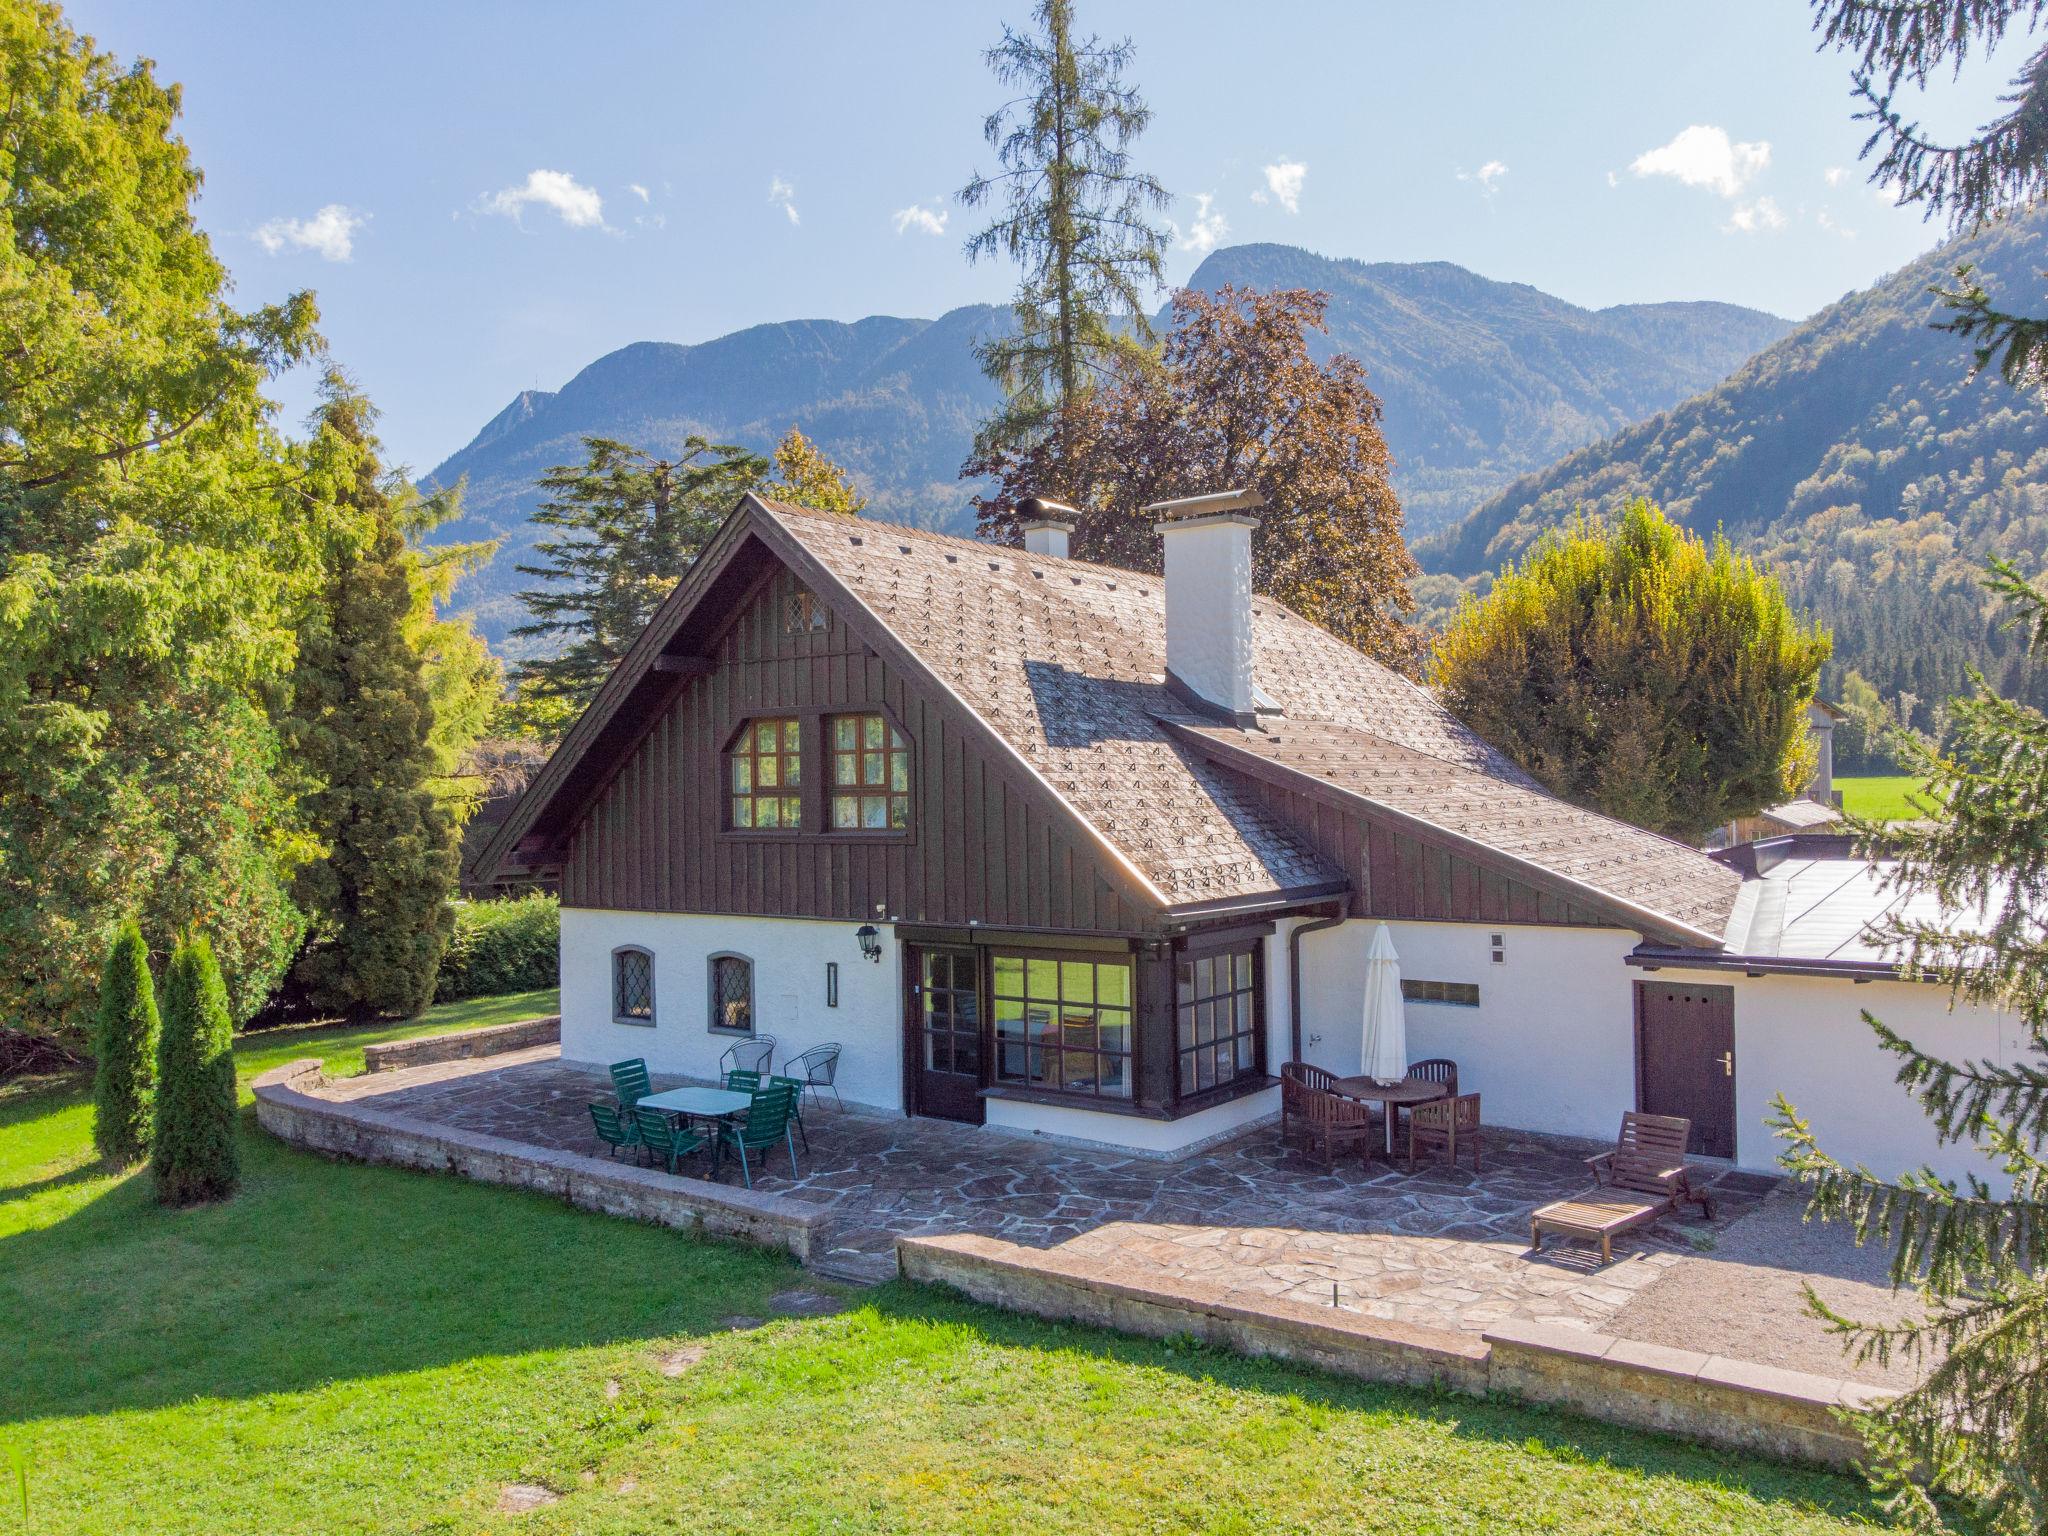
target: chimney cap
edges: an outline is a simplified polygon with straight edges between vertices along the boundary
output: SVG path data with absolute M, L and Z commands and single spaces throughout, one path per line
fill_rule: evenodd
M 1070 533 L 1075 530 L 1080 519 L 1079 511 L 1070 505 L 1044 497 L 1033 496 L 1018 501 L 1016 509 L 1025 520 L 1022 526 L 1028 529 L 1034 526 L 1047 526 L 1064 528 Z
M 1265 500 L 1255 488 L 1240 488 L 1152 503 L 1143 508 L 1145 513 L 1153 516 L 1163 523 L 1174 523 L 1232 513 L 1249 514 L 1265 506 Z

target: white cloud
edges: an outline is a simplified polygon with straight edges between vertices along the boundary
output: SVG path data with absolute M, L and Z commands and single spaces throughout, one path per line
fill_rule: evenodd
M 918 204 L 913 204 L 896 212 L 892 217 L 893 226 L 899 236 L 913 229 L 930 236 L 942 236 L 945 232 L 951 211 L 945 209 L 929 210 Z
M 1855 230 L 1842 225 L 1835 220 L 1826 209 L 1817 212 L 1816 219 L 1818 225 L 1823 231 L 1836 235 L 1845 240 L 1855 240 L 1858 234 Z
M 1786 217 L 1772 198 L 1764 196 L 1739 204 L 1732 210 L 1727 228 L 1733 232 L 1753 233 L 1784 228 L 1787 222 Z
M 1848 173 L 1843 167 L 1828 167 L 1823 174 L 1826 185 L 1832 188 L 1841 186 L 1847 178 Z
M 1308 168 L 1303 162 L 1281 161 L 1263 168 L 1265 187 L 1250 194 L 1252 202 L 1262 204 L 1276 202 L 1291 214 L 1298 213 L 1300 196 Z
M 792 225 L 799 225 L 801 221 L 799 213 L 794 203 L 794 187 L 779 176 L 774 176 L 771 181 L 767 200 L 772 204 L 781 207 Z
M 1499 182 L 1508 174 L 1509 167 L 1498 159 L 1486 162 L 1475 172 L 1457 171 L 1456 178 L 1462 182 L 1478 182 L 1484 195 L 1490 196 L 1497 190 Z
M 636 183 L 628 183 L 628 190 L 644 204 L 651 201 L 649 190 L 643 185 Z
M 537 205 L 552 210 L 570 227 L 604 227 L 601 195 L 594 189 L 579 183 L 569 173 L 545 169 L 532 170 L 523 184 L 503 189 L 486 197 L 480 205 L 482 211 L 519 219 L 526 206 Z
M 1195 194 L 1195 215 L 1188 229 L 1183 232 L 1177 222 L 1172 222 L 1176 249 L 1191 251 L 1198 255 L 1206 255 L 1228 236 L 1229 228 L 1225 215 L 1214 207 L 1214 193 Z
M 1770 145 L 1766 142 L 1735 142 L 1718 126 L 1689 125 L 1668 143 L 1640 154 L 1631 164 L 1630 169 L 1638 177 L 1659 175 L 1672 177 L 1689 186 L 1708 188 L 1731 200 L 1770 163 Z
M 309 219 L 282 217 L 269 220 L 254 231 L 254 239 L 269 254 L 276 255 L 288 248 L 312 251 L 329 262 L 345 262 L 351 259 L 353 235 L 369 218 L 341 204 L 329 204 L 322 207 Z

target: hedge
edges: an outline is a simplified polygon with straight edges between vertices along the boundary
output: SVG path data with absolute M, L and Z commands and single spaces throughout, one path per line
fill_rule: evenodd
M 475 997 L 553 987 L 559 984 L 559 901 L 551 895 L 532 895 L 527 897 L 456 903 L 456 931 L 442 962 L 434 1000 L 449 1002 Z

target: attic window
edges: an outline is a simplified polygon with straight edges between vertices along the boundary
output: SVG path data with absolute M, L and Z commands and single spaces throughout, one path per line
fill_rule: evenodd
M 783 621 L 783 632 L 788 635 L 822 632 L 827 628 L 827 611 L 824 605 L 809 591 L 800 591 L 785 598 Z

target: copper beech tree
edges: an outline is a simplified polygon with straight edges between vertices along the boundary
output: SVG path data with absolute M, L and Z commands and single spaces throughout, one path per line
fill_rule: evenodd
M 1267 502 L 1254 538 L 1254 586 L 1370 654 L 1396 662 L 1411 658 L 1408 583 L 1416 570 L 1403 538 L 1403 515 L 1390 481 L 1392 464 L 1380 428 L 1381 408 L 1357 359 L 1341 354 L 1319 363 L 1309 354 L 1308 333 L 1323 330 L 1327 295 L 1303 290 L 1258 291 L 1228 286 L 1211 295 L 1183 290 L 1172 301 L 1172 327 L 1159 360 L 1121 357 L 1103 386 L 1066 404 L 1061 429 L 1022 449 L 1000 447 L 975 455 L 962 474 L 995 482 L 975 503 L 982 536 L 1010 544 L 1020 542 L 1015 503 L 1034 494 L 1069 502 L 1083 514 L 1073 544 L 1076 557 L 1138 570 L 1158 572 L 1162 555 L 1147 504 L 1225 488 L 1256 488 Z

